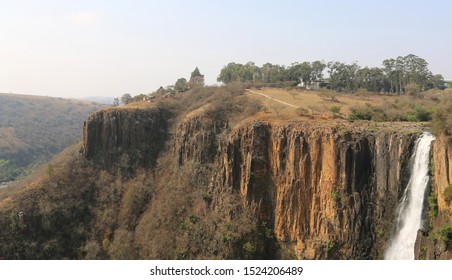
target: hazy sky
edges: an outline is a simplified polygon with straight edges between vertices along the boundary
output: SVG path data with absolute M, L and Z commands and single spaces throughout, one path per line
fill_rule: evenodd
M 172 84 L 180 77 L 189 78 L 190 73 L 197 65 L 205 77 L 208 84 L 214 83 L 222 67 L 230 62 L 245 63 L 253 60 L 258 66 L 266 62 L 287 65 L 296 62 L 319 60 L 357 61 L 362 66 L 380 66 L 384 59 L 412 53 L 426 59 L 432 72 L 442 74 L 446 78 L 452 79 L 452 1 L 448 0 L 383 0 L 375 1 L 353 0 L 329 1 L 313 0 L 285 1 L 229 0 L 225 1 L 117 0 L 28 0 L 0 0 L 0 92 L 7 92 L 68 97 L 97 96 L 120 96 L 125 93 L 136 94 L 152 92 L 160 86 Z

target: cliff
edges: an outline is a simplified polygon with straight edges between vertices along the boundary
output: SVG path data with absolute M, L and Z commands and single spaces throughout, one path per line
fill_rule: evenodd
M 222 135 L 215 137 L 214 126 L 187 125 L 187 123 L 200 123 L 198 116 L 179 125 L 175 146 L 175 151 L 181 162 L 204 160 L 203 153 L 217 146 L 216 156 L 210 160 L 215 166 L 215 173 L 210 184 L 211 192 L 226 191 L 238 192 L 246 204 L 255 203 L 259 205 L 258 217 L 271 225 L 277 239 L 292 249 L 298 258 L 307 259 L 332 258 L 355 259 L 382 258 L 385 240 L 390 232 L 395 208 L 402 190 L 407 165 L 414 142 L 421 129 L 413 127 L 409 129 L 380 129 L 374 132 L 368 132 L 367 127 L 353 126 L 346 122 L 334 125 L 320 122 L 292 122 L 280 124 L 271 122 L 253 121 L 246 122 Z M 187 140 L 190 136 L 195 137 L 197 141 L 190 141 L 190 150 L 186 146 Z M 207 119 L 204 123 L 213 123 Z
M 396 206 L 407 179 L 407 167 L 415 140 L 424 128 L 414 124 L 379 124 L 300 118 L 293 120 L 268 120 L 260 115 L 235 123 L 201 110 L 178 122 L 165 110 L 159 107 L 144 109 L 127 107 L 103 110 L 94 114 L 85 122 L 82 143 L 79 156 L 51 172 L 35 189 L 16 196 L 0 207 L 0 223 L 5 230 L 0 235 L 0 257 L 15 258 L 71 258 L 138 258 L 149 259 L 255 258 L 342 259 L 382 259 L 385 244 L 391 233 Z
M 115 109 L 107 109 L 99 111 L 90 116 L 84 124 L 81 151 L 87 159 L 94 160 L 97 164 L 107 167 L 122 161 L 122 165 L 133 167 L 138 164 L 144 166 L 149 166 L 155 163 L 158 154 L 163 148 L 164 143 L 167 137 L 167 125 L 168 113 L 164 110 L 155 108 L 147 110 L 135 108 L 117 108 Z

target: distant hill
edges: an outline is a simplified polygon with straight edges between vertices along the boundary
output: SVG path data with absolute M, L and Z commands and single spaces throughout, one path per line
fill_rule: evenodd
M 68 146 L 74 143 L 80 138 L 84 121 L 89 115 L 104 105 L 90 101 L 75 100 L 35 96 L 11 94 L 4 94 L 0 93 L 0 182 L 17 179 L 28 167 L 47 160 Z
M 113 103 L 114 99 L 114 97 L 96 96 L 87 96 L 89 97 L 84 97 L 81 99 L 85 100 L 92 101 L 103 104 L 110 105 Z

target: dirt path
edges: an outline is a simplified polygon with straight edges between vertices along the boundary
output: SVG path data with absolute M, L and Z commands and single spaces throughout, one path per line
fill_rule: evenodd
M 282 101 L 267 95 L 262 93 L 257 92 L 250 90 L 246 90 L 251 93 L 260 95 L 264 97 L 280 103 L 291 107 L 298 108 L 298 106 Z

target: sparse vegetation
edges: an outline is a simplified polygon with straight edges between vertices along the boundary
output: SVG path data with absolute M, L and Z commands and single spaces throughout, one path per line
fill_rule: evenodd
M 426 223 L 426 227 L 429 231 L 433 226 L 433 222 L 434 220 L 438 215 L 438 200 L 437 195 L 433 192 L 431 192 L 429 196 L 427 201 L 428 203 L 428 210 L 427 212 L 428 216 L 428 220 Z
M 296 110 L 296 113 L 300 116 L 307 116 L 309 112 L 306 108 L 300 107 L 299 106 Z
M 340 200 L 339 193 L 335 191 L 332 191 L 331 194 L 331 199 L 335 202 L 337 203 Z
M 336 114 L 340 113 L 341 107 L 339 106 L 331 106 L 329 109 L 331 112 Z
M 438 240 L 444 242 L 448 248 L 451 244 L 452 246 L 452 224 L 444 224 L 444 225 L 430 232 L 430 236 L 435 240 Z
M 452 201 L 452 184 L 445 188 L 445 189 L 443 193 L 443 195 L 444 199 L 448 206 L 449 205 L 450 205 Z
M 437 196 L 436 194 L 432 192 L 429 196 L 428 199 L 428 215 L 430 219 L 436 218 L 438 214 L 438 205 Z
M 437 107 L 435 112 L 433 114 L 432 127 L 435 133 L 439 133 L 447 135 L 452 135 L 452 89 L 448 89 L 440 96 L 440 102 Z
M 336 242 L 330 240 L 330 241 L 327 242 L 324 247 L 324 251 L 328 253 L 329 252 L 330 252 L 337 247 L 337 246 Z
M 352 120 L 371 120 L 372 118 L 372 113 L 370 108 L 368 106 L 364 107 L 358 107 L 352 108 L 352 111 L 349 117 Z

